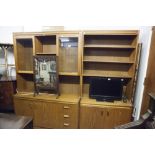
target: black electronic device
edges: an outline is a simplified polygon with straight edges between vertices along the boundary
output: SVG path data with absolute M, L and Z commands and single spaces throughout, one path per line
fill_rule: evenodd
M 98 101 L 106 101 L 113 102 L 115 100 L 122 100 L 123 86 L 124 79 L 116 78 L 108 78 L 98 77 L 94 77 L 90 79 L 89 96 L 89 97 L 97 100 Z

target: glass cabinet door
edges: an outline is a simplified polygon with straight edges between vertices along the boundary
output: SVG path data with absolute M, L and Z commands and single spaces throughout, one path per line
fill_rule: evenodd
M 7 75 L 7 73 L 5 61 L 5 51 L 1 46 L 0 49 L 0 80 L 2 77 L 6 77 Z
M 71 74 L 75 75 L 77 74 L 78 76 L 78 44 L 79 38 L 77 37 L 67 37 L 63 36 L 65 37 L 59 37 L 59 74 Z
M 3 65 L 5 65 L 5 52 L 3 48 L 1 46 L 0 48 L 0 63 L 1 67 Z

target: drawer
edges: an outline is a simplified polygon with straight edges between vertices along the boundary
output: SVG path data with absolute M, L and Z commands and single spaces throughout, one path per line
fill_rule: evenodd
M 55 103 L 53 108 L 54 112 L 53 110 L 53 116 L 55 119 L 55 123 L 54 128 L 78 128 L 78 106 L 77 104 L 73 105 L 71 104 Z

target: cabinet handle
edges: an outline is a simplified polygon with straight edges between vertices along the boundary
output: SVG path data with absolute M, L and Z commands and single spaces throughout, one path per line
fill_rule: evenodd
M 107 116 L 109 116 L 109 112 L 107 112 Z
M 64 109 L 69 109 L 71 107 L 67 106 L 64 106 Z
M 64 126 L 69 126 L 69 123 L 64 123 Z
M 69 118 L 71 116 L 67 115 L 64 115 L 64 118 Z
M 103 116 L 103 111 L 101 111 L 101 116 Z

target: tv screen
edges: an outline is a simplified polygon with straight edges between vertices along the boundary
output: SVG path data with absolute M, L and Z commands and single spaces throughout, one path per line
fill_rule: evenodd
M 123 85 L 123 81 L 124 81 L 123 79 L 115 78 L 109 78 L 93 77 L 95 78 L 91 78 L 90 83 L 89 94 L 90 98 L 93 98 L 100 101 L 109 101 L 120 100 L 122 99 Z

